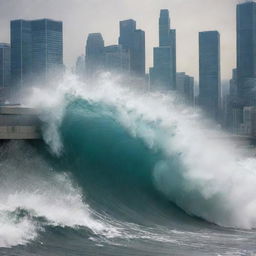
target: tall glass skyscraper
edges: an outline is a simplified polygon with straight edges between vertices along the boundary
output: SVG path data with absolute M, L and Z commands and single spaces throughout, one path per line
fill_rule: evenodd
M 30 21 L 24 20 L 17 20 L 11 21 L 11 70 L 12 84 L 15 86 L 20 86 L 22 87 L 40 79 L 46 80 L 53 74 L 62 70 L 63 68 L 63 33 L 62 22 L 45 19 L 35 20 Z
M 160 11 L 159 24 L 159 46 L 170 46 L 171 41 L 170 34 L 170 22 L 169 11 L 165 9 L 164 9 Z
M 151 89 L 156 90 L 166 91 L 171 90 L 176 90 L 176 30 L 170 28 L 170 19 L 168 10 L 165 9 L 160 11 L 159 26 L 159 47 L 154 47 L 154 66 L 150 70 L 150 83 Z
M 120 29 L 119 44 L 121 45 L 126 49 L 132 49 L 133 45 L 133 38 L 134 32 L 136 29 L 136 21 L 131 19 L 128 20 L 120 21 Z
M 130 56 L 128 51 L 124 49 L 123 49 L 122 45 L 113 45 L 105 47 L 105 70 L 112 72 L 128 73 L 129 75 L 130 69 Z
M 208 113 L 210 117 L 216 120 L 218 119 L 218 115 L 219 111 L 221 94 L 220 71 L 220 35 L 218 31 L 208 31 L 204 32 L 200 32 L 199 35 L 199 91 L 200 89 L 199 96 L 199 101 L 202 108 Z
M 31 22 L 24 20 L 13 20 L 10 25 L 11 27 L 11 80 L 12 85 L 19 86 L 23 86 L 28 83 L 32 72 L 32 41 Z
M 103 70 L 104 68 L 104 63 L 105 57 L 104 52 L 105 50 L 104 45 L 104 41 L 101 33 L 92 33 L 88 35 L 88 36 L 86 44 L 86 53 L 85 58 L 86 74 L 87 78 L 93 78 L 97 73 L 98 72 Z
M 128 20 L 120 21 L 120 31 L 119 44 L 125 49 L 129 51 L 130 57 L 130 61 L 131 73 L 136 76 L 141 77 L 145 77 L 145 32 L 141 30 L 136 29 L 136 21 L 135 21 L 131 19 Z
M 62 22 L 55 21 L 47 19 L 37 20 L 31 21 L 32 39 L 32 69 L 34 74 L 38 76 L 44 80 L 46 80 L 50 77 L 62 71 L 63 67 L 63 33 Z
M 184 72 L 181 72 L 177 73 L 177 91 L 182 98 L 184 103 L 188 104 L 193 106 L 195 102 L 194 93 L 194 78 L 190 76 L 186 75 L 186 73 Z
M 131 61 L 131 67 L 135 75 L 143 77 L 145 76 L 145 57 L 146 59 L 145 52 L 145 32 L 142 30 L 138 29 L 134 31 L 133 53 L 133 58 Z
M 253 1 L 249 1 L 237 5 L 237 72 L 238 92 L 241 100 L 240 104 L 244 106 L 245 105 L 256 105 L 256 94 L 254 89 L 256 85 L 256 3 Z
M 10 86 L 10 49 L 10 45 L 5 43 L 0 43 L 0 88 L 4 88 Z

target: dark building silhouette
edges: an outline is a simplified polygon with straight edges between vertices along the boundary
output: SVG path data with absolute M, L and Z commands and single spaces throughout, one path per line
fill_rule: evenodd
M 44 81 L 62 71 L 63 67 L 63 33 L 62 22 L 45 19 L 35 20 L 31 22 L 32 36 L 32 66 L 33 74 L 38 76 Z
M 104 41 L 102 35 L 99 33 L 92 33 L 88 35 L 86 46 L 85 64 L 86 68 L 86 74 L 87 78 L 92 78 L 96 76 L 98 72 L 102 71 L 104 68 L 105 54 Z
M 78 57 L 76 63 L 75 71 L 76 75 L 77 75 L 81 78 L 84 78 L 85 74 L 85 57 L 86 56 L 82 55 Z
M 249 105 L 256 105 L 256 93 L 254 89 L 256 85 L 256 3 L 253 1 L 248 1 L 237 5 L 237 72 L 238 92 L 240 96 L 240 102 L 242 106 Z
M 194 78 L 190 76 L 186 75 L 186 73 L 184 72 L 181 72 L 177 73 L 177 80 L 176 78 L 177 84 L 177 92 L 182 96 L 183 102 L 189 105 L 193 105 L 192 106 L 195 104 L 194 89 Z
M 140 77 L 145 77 L 145 32 L 141 30 L 137 30 L 136 27 L 136 21 L 135 21 L 131 19 L 128 20 L 120 21 L 120 31 L 119 44 L 130 53 L 130 62 L 131 74 Z
M 10 25 L 11 27 L 11 77 L 12 85 L 18 86 L 22 87 L 28 83 L 31 77 L 32 71 L 32 41 L 31 22 L 24 20 L 13 20 Z
M 130 74 L 130 57 L 129 52 L 122 47 L 122 45 L 113 45 L 105 47 L 105 70 L 107 71 L 114 72 Z
M 171 63 L 172 56 L 172 52 L 170 48 L 171 47 L 155 47 L 154 50 L 153 57 L 154 61 L 153 64 L 153 68 L 150 69 L 150 89 L 153 90 L 167 91 L 173 89 L 174 89 L 171 82 L 172 80 L 172 72 L 171 74 L 172 66 L 172 61 Z
M 154 47 L 154 66 L 150 70 L 150 85 L 151 89 L 156 90 L 176 90 L 176 31 L 170 28 L 170 19 L 168 10 L 160 10 L 159 27 L 159 47 Z
M 0 43 L 0 88 L 10 87 L 10 59 L 11 58 L 10 53 L 10 45 L 5 43 Z
M 146 59 L 145 52 L 145 32 L 142 30 L 135 30 L 134 35 L 133 49 L 134 53 L 133 58 L 131 62 L 131 67 L 134 74 L 141 77 L 145 77 L 145 57 Z
M 120 31 L 119 44 L 123 46 L 125 49 L 129 50 L 133 48 L 133 36 L 136 29 L 136 21 L 130 19 L 128 20 L 120 21 Z
M 17 20 L 11 21 L 11 69 L 12 85 L 22 87 L 36 81 L 44 82 L 53 75 L 63 70 L 63 33 L 62 22 L 46 19 L 39 20 L 34 20 L 30 21 L 22 20 Z
M 220 37 L 219 32 L 215 31 L 209 31 L 205 32 L 200 32 L 199 35 L 199 103 L 205 112 L 207 112 L 210 117 L 218 121 L 219 115 L 219 111 L 221 94 L 220 71 Z

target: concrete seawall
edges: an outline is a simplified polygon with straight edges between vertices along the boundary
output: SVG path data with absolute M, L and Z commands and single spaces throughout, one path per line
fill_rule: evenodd
M 18 106 L 0 106 L 0 140 L 34 140 L 41 139 L 40 126 L 40 122 L 37 111 L 35 109 Z

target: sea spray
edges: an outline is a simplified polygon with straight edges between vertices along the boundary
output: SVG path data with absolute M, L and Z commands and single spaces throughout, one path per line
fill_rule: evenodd
M 54 152 L 60 152 L 61 144 L 58 138 L 57 148 L 54 138 L 49 140 L 48 136 L 56 133 L 48 132 L 54 122 L 54 114 L 55 107 L 62 109 L 62 114 L 57 117 L 58 128 L 65 115 L 65 108 L 77 99 L 81 99 L 87 102 L 93 108 L 100 105 L 101 117 L 109 116 L 127 130 L 128 134 L 141 140 L 153 151 L 161 152 L 161 159 L 156 161 L 154 170 L 148 170 L 148 175 L 152 176 L 157 189 L 186 212 L 217 224 L 230 227 L 253 228 L 256 224 L 256 197 L 255 193 L 256 179 L 256 160 L 245 158 L 242 153 L 235 149 L 235 145 L 231 141 L 226 142 L 216 139 L 227 135 L 215 129 L 210 129 L 204 117 L 190 108 L 178 103 L 175 96 L 171 94 L 164 95 L 157 93 L 140 94 L 122 85 L 106 74 L 93 86 L 79 82 L 74 75 L 67 75 L 63 82 L 53 90 L 38 89 L 32 97 L 30 103 L 34 107 L 43 106 L 45 98 L 54 103 L 54 107 L 50 113 L 51 119 L 42 118 L 47 123 L 44 132 L 44 136 Z M 59 129 L 57 137 L 61 138 L 62 134 Z M 40 102 L 40 95 L 45 95 Z M 46 104 L 50 110 L 51 105 Z M 88 114 L 85 109 L 84 115 Z M 57 97 L 53 95 L 62 95 Z
M 9 247 L 26 244 L 36 239 L 40 233 L 48 226 L 69 227 L 75 228 L 84 227 L 89 228 L 93 234 L 101 234 L 107 237 L 112 237 L 118 235 L 118 231 L 114 228 L 98 219 L 94 218 L 93 210 L 86 204 L 84 196 L 78 187 L 74 185 L 72 180 L 67 173 L 63 172 L 59 173 L 55 172 L 42 155 L 32 146 L 27 143 L 20 141 L 14 141 L 1 146 L 0 163 L 0 177 L 0 247 Z

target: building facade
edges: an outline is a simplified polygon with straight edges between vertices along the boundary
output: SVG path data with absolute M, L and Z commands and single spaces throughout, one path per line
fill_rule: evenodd
M 219 120 L 219 115 L 221 95 L 221 91 L 220 56 L 220 37 L 219 32 L 215 31 L 209 31 L 205 32 L 200 32 L 199 35 L 199 103 L 202 108 L 208 115 L 210 117 L 216 120 Z
M 151 90 L 159 90 L 163 91 L 174 90 L 176 89 L 176 30 L 170 29 L 170 19 L 168 10 L 165 9 L 160 11 L 159 26 L 159 47 L 154 47 L 154 63 L 153 68 L 150 69 L 150 84 Z
M 124 49 L 121 45 L 113 45 L 105 47 L 105 69 L 106 71 L 115 72 L 123 74 L 130 74 L 130 56 L 128 51 Z
M 178 72 L 177 75 L 176 82 L 177 80 L 177 87 L 176 85 L 177 92 L 181 97 L 183 99 L 183 103 L 193 106 L 194 106 L 195 102 L 194 89 L 194 78 L 190 76 L 186 75 L 186 73 L 184 72 Z
M 0 43 L 0 88 L 3 88 L 10 87 L 10 66 L 11 56 L 10 49 L 10 45 L 5 43 Z
M 237 5 L 237 74 L 238 88 L 238 92 L 240 96 L 240 105 L 245 106 L 256 105 L 256 93 L 254 89 L 256 85 L 256 22 L 256 3 L 253 1 L 248 1 Z
M 58 73 L 62 72 L 63 68 L 63 31 L 62 22 L 55 21 L 47 19 L 40 20 L 31 21 L 32 39 L 32 68 L 33 74 L 42 79 L 42 81 L 46 81 L 53 76 L 57 75 Z
M 88 35 L 86 46 L 85 64 L 86 70 L 86 77 L 90 79 L 90 78 L 94 78 L 98 73 L 104 69 L 105 54 L 105 50 L 104 41 L 101 33 L 92 33 Z
M 13 20 L 10 25 L 11 33 L 11 82 L 13 86 L 23 87 L 28 84 L 31 78 L 32 72 L 32 39 L 31 22 L 26 20 Z
M 78 57 L 76 62 L 75 71 L 76 75 L 80 77 L 82 79 L 84 78 L 85 74 L 85 57 L 86 56 L 82 55 Z
M 43 82 L 47 80 L 53 75 L 62 71 L 63 69 L 63 33 L 62 22 L 46 19 L 42 19 L 40 20 L 15 20 L 11 21 L 11 78 L 13 86 L 23 87 L 38 81 Z
M 135 21 L 131 19 L 128 20 L 120 21 L 120 30 L 119 45 L 122 45 L 123 48 L 129 52 L 130 58 L 130 67 L 131 73 L 133 76 L 146 78 L 145 77 L 145 60 L 146 56 L 145 51 L 145 32 L 142 30 L 136 29 L 136 21 Z

